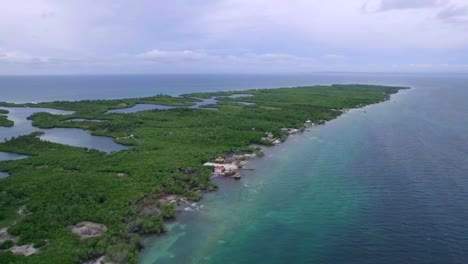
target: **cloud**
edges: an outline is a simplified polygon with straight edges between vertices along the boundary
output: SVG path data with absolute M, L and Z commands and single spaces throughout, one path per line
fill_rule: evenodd
M 468 71 L 468 64 L 449 64 L 445 63 L 441 64 L 432 64 L 429 63 L 425 64 L 410 64 L 406 66 L 411 70 L 422 71 L 431 71 L 438 72 L 436 71 L 453 72 L 464 72 Z
M 296 53 L 301 50 L 301 56 L 316 56 L 322 54 L 355 51 L 363 50 L 384 53 L 394 50 L 413 49 L 433 49 L 466 47 L 468 43 L 468 35 L 462 33 L 461 29 L 447 27 L 435 18 L 436 13 L 441 7 L 436 6 L 444 2 L 431 0 L 423 3 L 404 0 L 413 4 L 388 4 L 392 2 L 370 1 L 386 8 L 413 7 L 395 16 L 392 12 L 378 12 L 370 14 L 364 14 L 359 10 L 364 0 L 330 0 L 325 2 L 293 0 L 293 4 L 278 0 L 259 0 L 255 1 L 237 0 L 222 0 L 211 6 L 206 11 L 197 15 L 189 27 L 194 27 L 200 37 L 198 44 L 205 48 L 209 48 L 216 43 L 224 43 L 225 47 L 236 46 L 252 48 L 256 52 L 271 52 L 271 47 L 282 53 Z M 434 8 L 421 8 L 425 6 Z
M 25 53 L 14 51 L 0 51 L 0 63 L 12 63 L 29 64 L 48 63 L 51 61 L 48 57 L 34 56 Z
M 221 54 L 202 52 L 198 51 L 184 50 L 177 51 L 177 50 L 168 51 L 155 49 L 149 51 L 137 54 L 133 57 L 140 60 L 162 63 L 191 62 L 202 62 L 234 64 L 245 65 L 261 64 L 278 65 L 309 65 L 317 61 L 313 58 L 309 57 L 302 57 L 290 54 L 280 53 L 252 53 L 230 54 Z
M 446 3 L 446 1 L 444 0 L 382 0 L 381 2 L 381 6 L 380 10 L 384 11 L 388 10 L 399 9 L 410 9 L 427 8 L 431 8 L 440 6 Z
M 30 0 L 26 6 L 22 0 L 5 2 L 0 10 L 0 74 L 15 72 L 29 73 L 38 71 L 54 73 L 60 72 L 91 73 L 133 72 L 156 73 L 164 71 L 179 72 L 240 72 L 338 70 L 394 70 L 388 65 L 407 65 L 411 63 L 428 63 L 439 66 L 445 63 L 457 65 L 468 61 L 468 45 L 466 0 L 333 0 L 321 1 L 299 0 L 199 0 L 195 6 L 192 0 L 165 1 L 141 0 L 138 6 L 129 1 L 102 1 L 84 0 L 80 1 Z M 365 2 L 365 12 L 360 11 Z
M 250 53 L 245 53 L 245 54 L 225 56 L 221 59 L 226 60 L 233 61 L 245 64 L 274 64 L 278 65 L 285 64 L 296 64 L 296 66 L 301 65 L 309 65 L 315 63 L 316 59 L 309 57 L 302 57 L 290 54 L 278 53 L 266 53 L 262 54 Z
M 327 54 L 321 57 L 325 58 L 323 59 L 334 60 L 342 60 L 346 58 L 346 56 L 338 54 Z
M 442 10 L 437 14 L 437 18 L 445 22 L 456 23 L 464 23 L 468 24 L 468 6 L 450 6 Z
M 180 62 L 195 61 L 203 59 L 207 57 L 207 55 L 203 53 L 195 51 L 188 50 L 178 51 L 166 51 L 155 49 L 147 52 L 138 54 L 134 57 L 141 59 L 157 62 L 169 63 Z
M 365 2 L 362 8 L 365 12 L 381 12 L 393 10 L 415 9 L 439 7 L 447 3 L 447 0 L 369 0 Z

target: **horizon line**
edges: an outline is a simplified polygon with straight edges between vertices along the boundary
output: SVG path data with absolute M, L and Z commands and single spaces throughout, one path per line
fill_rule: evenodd
M 19 77 L 23 76 L 27 77 L 54 76 L 146 76 L 169 75 L 296 75 L 319 74 L 386 74 L 439 74 L 462 75 L 468 75 L 468 72 L 439 72 L 433 71 L 424 72 L 420 71 L 412 72 L 406 72 L 377 71 L 373 72 L 359 71 L 314 71 L 312 72 L 257 72 L 253 73 L 237 72 L 228 72 L 224 73 L 220 72 L 192 73 L 188 72 L 174 73 L 166 72 L 168 73 L 50 73 L 44 74 L 40 73 L 16 74 L 1 74 L 0 72 L 0 77 Z

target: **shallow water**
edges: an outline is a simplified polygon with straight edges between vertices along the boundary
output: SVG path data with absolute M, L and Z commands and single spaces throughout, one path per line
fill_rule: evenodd
M 14 153 L 6 152 L 1 152 L 0 150 L 0 161 L 4 161 L 21 159 L 29 157 L 27 155 L 23 155 Z M 0 179 L 10 176 L 10 174 L 9 173 L 0 171 Z
M 14 160 L 26 158 L 28 157 L 27 155 L 15 154 L 17 153 L 4 152 L 0 151 L 0 161 Z
M 73 128 L 62 128 L 42 129 L 32 126 L 32 121 L 27 119 L 28 117 L 37 112 L 47 112 L 53 114 L 62 115 L 71 114 L 74 112 L 53 109 L 43 108 L 15 107 L 2 107 L 2 109 L 6 109 L 9 111 L 8 118 L 15 122 L 14 126 L 10 128 L 4 127 L 0 127 L 0 140 L 4 141 L 8 139 L 22 135 L 27 135 L 38 130 L 44 134 L 40 136 L 41 139 L 57 143 L 69 145 L 71 146 L 91 148 L 106 152 L 118 151 L 130 148 L 117 143 L 115 143 L 111 137 L 96 136 L 92 135 L 88 132 L 81 129 Z
M 55 128 L 51 129 L 43 129 L 39 130 L 45 132 L 40 138 L 47 141 L 78 147 L 83 147 L 95 149 L 105 152 L 109 152 L 125 150 L 131 148 L 128 146 L 122 145 L 115 142 L 112 137 L 100 136 L 92 135 L 88 132 L 81 129 L 75 128 Z
M 235 98 L 250 97 L 254 95 L 251 94 L 232 94 L 234 95 L 227 96 L 225 97 L 231 98 Z
M 239 104 L 248 105 L 255 105 L 255 103 L 249 102 L 238 102 Z
M 9 111 L 8 115 L 8 119 L 14 121 L 14 127 L 0 127 L 0 140 L 10 139 L 12 137 L 16 137 L 20 135 L 26 135 L 39 130 L 38 128 L 32 126 L 32 121 L 27 119 L 31 115 L 38 112 L 47 112 L 53 114 L 61 115 L 72 114 L 73 112 L 69 111 L 65 111 L 53 109 L 43 108 L 17 107 L 1 107 L 1 109 L 5 109 Z
M 217 110 L 217 108 L 213 108 L 207 107 L 211 105 L 216 105 L 218 102 L 217 97 L 213 97 L 206 99 L 199 99 L 202 101 L 197 102 L 192 106 L 188 107 L 180 106 L 170 106 L 155 104 L 137 104 L 132 107 L 120 109 L 115 109 L 107 111 L 106 113 L 133 113 L 142 111 L 155 110 L 179 109 L 187 108 L 194 109 Z M 233 98 L 237 98 L 248 97 L 253 96 L 250 94 L 236 94 L 228 96 L 222 96 L 224 97 Z M 252 105 L 255 103 L 243 102 L 237 102 L 245 105 Z
M 69 119 L 63 122 L 105 122 L 108 120 L 100 119 L 90 119 L 76 118 L 72 118 L 74 119 Z
M 155 104 L 136 104 L 135 106 L 127 108 L 117 109 L 110 110 L 105 113 L 111 114 L 109 113 L 133 113 L 142 111 L 155 110 L 160 110 L 175 109 L 179 107 L 161 105 Z
M 200 99 L 201 101 L 200 102 L 196 102 L 193 106 L 188 107 L 180 106 L 171 106 L 155 104 L 136 104 L 135 106 L 127 108 L 119 109 L 115 109 L 107 111 L 106 113 L 133 113 L 142 111 L 155 110 L 181 109 L 183 108 L 198 109 L 216 110 L 218 109 L 205 107 L 205 106 L 215 104 L 217 104 L 217 100 L 214 98 L 210 98 L 208 99 Z
M 246 171 L 241 182 L 216 177 L 220 185 L 219 191 L 205 195 L 201 203 L 204 207 L 196 212 L 183 212 L 178 217 L 178 221 L 171 224 L 167 235 L 145 238 L 140 263 L 384 263 L 468 263 L 468 125 L 468 104 L 468 77 L 465 81 L 427 80 L 392 97 L 391 101 L 351 111 L 324 125 L 313 127 L 310 132 L 290 137 L 285 143 L 267 150 L 264 158 L 251 161 L 248 167 L 254 167 L 255 171 Z

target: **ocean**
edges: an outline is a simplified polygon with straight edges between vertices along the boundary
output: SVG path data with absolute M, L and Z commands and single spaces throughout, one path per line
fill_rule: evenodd
M 136 76 L 86 76 L 0 77 L 1 101 L 17 102 L 117 98 L 147 96 L 161 93 L 175 95 L 191 92 L 341 83 L 362 83 L 409 86 L 413 89 L 401 91 L 386 102 L 349 111 L 338 118 L 301 134 L 290 136 L 284 144 L 265 149 L 265 157 L 250 161 L 249 166 L 255 170 L 244 172 L 241 181 L 221 178 L 214 179 L 220 187 L 217 192 L 207 193 L 197 206 L 198 210 L 183 212 L 172 222 L 166 235 L 145 237 L 140 263 L 365 263 L 371 264 L 386 263 L 468 263 L 468 74 L 317 74 L 304 75 L 184 75 Z
M 252 89 L 261 88 L 274 88 L 307 85 L 363 83 L 369 84 L 427 86 L 442 84 L 449 82 L 460 84 L 466 81 L 467 75 L 457 74 L 378 74 L 356 73 L 315 73 L 311 74 L 265 74 L 261 75 L 255 74 L 248 75 L 224 74 L 214 74 L 146 75 L 126 75 L 52 76 L 0 76 L 0 101 L 20 103 L 65 100 L 106 99 L 131 98 L 165 94 L 174 96 L 186 93 Z

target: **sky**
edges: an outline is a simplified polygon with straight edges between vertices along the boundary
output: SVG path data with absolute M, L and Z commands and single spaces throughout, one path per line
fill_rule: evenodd
M 0 0 L 0 74 L 126 74 L 191 73 L 296 73 L 330 71 L 337 72 L 468 72 L 468 0 L 217 0 L 174 0 L 170 1 L 148 0 L 133 1 L 105 0 L 18 0 L 12 1 Z

